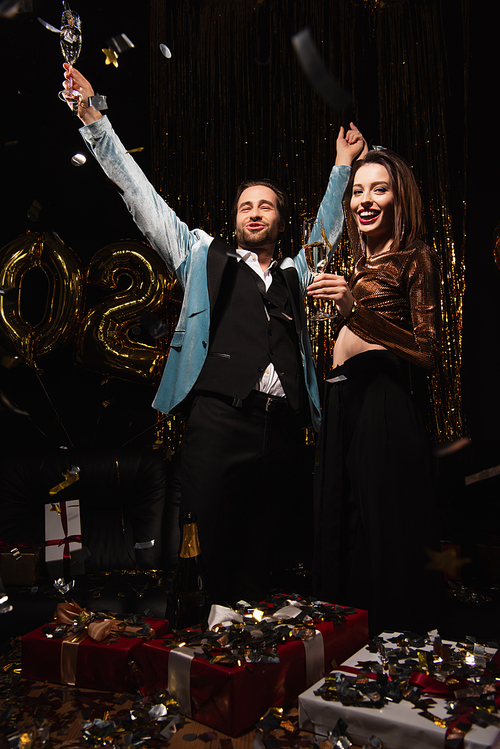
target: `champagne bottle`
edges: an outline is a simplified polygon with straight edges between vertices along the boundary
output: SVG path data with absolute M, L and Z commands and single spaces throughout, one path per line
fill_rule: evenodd
M 174 616 L 174 625 L 177 630 L 201 624 L 207 617 L 209 612 L 209 596 L 207 572 L 202 558 L 198 536 L 197 517 L 195 513 L 186 513 L 183 518 L 183 535 L 178 564 L 173 578 Z

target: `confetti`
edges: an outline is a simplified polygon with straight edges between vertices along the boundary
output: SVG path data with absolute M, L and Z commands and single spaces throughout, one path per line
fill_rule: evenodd
M 164 56 L 165 57 L 169 59 L 173 56 L 170 50 L 165 44 L 161 43 L 159 46 L 161 52 Z
M 437 457 L 444 457 L 448 455 L 452 454 L 466 447 L 470 444 L 470 439 L 463 436 L 462 438 L 448 442 L 442 443 L 438 445 L 434 448 L 434 455 Z
M 321 59 L 313 40 L 312 34 L 309 28 L 305 28 L 292 37 L 292 43 L 300 63 L 306 75 L 314 87 L 330 106 L 338 111 L 345 109 L 351 102 L 352 97 L 334 80 Z
M 86 155 L 84 155 L 80 153 L 76 153 L 71 159 L 71 163 L 75 166 L 81 166 L 85 164 L 87 160 L 85 156 Z
M 122 33 L 114 36 L 107 40 L 106 43 L 107 47 L 115 50 L 117 54 L 123 53 L 127 51 L 135 46 L 128 37 L 127 35 Z
M 9 0 L 4 0 L 4 2 L 0 2 L 0 17 L 5 18 L 12 18 L 19 12 L 21 4 L 20 0 L 15 1 Z
M 48 30 L 54 33 L 60 34 L 60 29 L 55 27 L 51 24 L 47 22 L 40 17 L 38 17 L 38 21 Z
M 266 600 L 257 608 L 245 602 L 240 602 L 235 609 L 242 620 L 237 622 L 224 622 L 207 631 L 201 632 L 197 630 L 178 630 L 169 645 L 176 646 L 181 642 L 185 643 L 190 647 L 199 647 L 198 656 L 208 659 L 209 663 L 230 666 L 240 666 L 245 663 L 279 663 L 278 646 L 294 638 L 306 640 L 316 635 L 316 622 L 332 621 L 336 626 L 344 623 L 347 615 L 355 613 L 355 609 L 332 605 L 313 600 L 276 595 Z M 294 604 L 297 615 L 290 620 L 290 603 Z M 258 623 L 255 618 L 255 611 L 266 614 Z
M 114 49 L 108 48 L 103 48 L 102 51 L 105 55 L 105 65 L 113 65 L 116 69 L 118 66 L 118 55 Z
M 40 204 L 35 198 L 31 206 L 27 212 L 27 216 L 30 221 L 35 222 L 38 220 L 40 212 L 42 208 L 42 204 Z
M 471 563 L 471 559 L 458 557 L 455 549 L 451 548 L 441 552 L 437 552 L 431 549 L 424 549 L 429 558 L 429 561 L 426 566 L 426 570 L 435 570 L 440 572 L 444 572 L 452 578 L 456 577 L 459 571 L 462 566 Z

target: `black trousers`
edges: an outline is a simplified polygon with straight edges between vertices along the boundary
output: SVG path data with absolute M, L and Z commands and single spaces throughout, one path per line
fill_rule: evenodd
M 375 634 L 385 629 L 420 629 L 438 625 L 440 580 L 439 573 L 426 571 L 426 548 L 439 549 L 439 535 L 428 438 L 424 426 L 417 413 L 403 373 L 403 362 L 389 351 L 369 351 L 353 357 L 332 372 L 328 378 L 339 378 L 332 384 L 327 382 L 322 429 L 320 436 L 320 464 L 315 473 L 315 552 L 314 567 L 318 595 L 326 600 L 368 609 L 371 632 Z
M 232 406 L 230 400 L 209 394 L 197 394 L 194 400 L 187 423 L 182 447 L 181 512 L 192 511 L 197 513 L 201 550 L 209 570 L 213 602 L 233 605 L 239 599 L 261 600 L 268 588 L 272 569 L 286 562 L 287 551 L 294 548 L 294 535 L 302 531 L 296 512 L 301 503 L 304 436 L 297 417 L 290 409 L 279 404 L 270 410 L 265 410 L 266 398 L 262 395 L 253 395 L 239 407 Z

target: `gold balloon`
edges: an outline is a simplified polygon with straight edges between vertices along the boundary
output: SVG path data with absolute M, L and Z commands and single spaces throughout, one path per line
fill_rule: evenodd
M 115 292 L 89 310 L 80 328 L 77 345 L 77 360 L 89 367 L 105 374 L 154 382 L 158 381 L 163 367 L 165 355 L 164 344 L 160 342 L 154 346 L 130 340 L 129 331 L 140 322 L 141 315 L 145 312 L 153 313 L 160 309 L 166 294 L 173 286 L 174 282 L 160 257 L 148 245 L 133 241 L 124 241 L 104 247 L 96 253 L 90 262 L 87 272 L 88 283 L 99 285 Z M 116 291 L 125 278 L 130 281 L 126 290 Z
M 76 255 L 55 236 L 48 233 L 39 234 L 29 231 L 0 250 L 0 287 L 15 288 L 17 292 L 17 305 L 6 305 L 4 296 L 0 296 L 0 343 L 8 350 L 20 355 L 32 366 L 36 367 L 36 359 L 65 345 L 71 336 L 81 311 L 83 290 L 83 269 Z M 43 318 L 34 325 L 24 319 L 21 307 L 23 281 L 29 271 L 34 268 L 39 268 L 45 274 L 48 284 L 48 293 Z

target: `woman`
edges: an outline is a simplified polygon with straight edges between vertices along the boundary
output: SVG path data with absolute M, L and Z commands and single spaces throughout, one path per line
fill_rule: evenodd
M 355 266 L 349 285 L 342 276 L 323 274 L 307 290 L 311 296 L 335 301 L 344 322 L 334 348 L 333 370 L 327 379 L 320 443 L 320 465 L 316 474 L 315 551 L 314 569 L 320 598 L 368 609 L 372 634 L 388 629 L 417 629 L 436 624 L 436 588 L 440 584 L 436 573 L 425 572 L 426 549 L 438 546 L 437 521 L 434 507 L 428 442 L 424 426 L 415 408 L 411 388 L 411 367 L 431 370 L 439 357 L 440 341 L 439 262 L 433 250 L 417 239 L 421 222 L 421 199 L 412 171 L 401 157 L 388 151 L 372 151 L 354 165 L 343 201 Z

